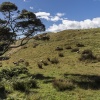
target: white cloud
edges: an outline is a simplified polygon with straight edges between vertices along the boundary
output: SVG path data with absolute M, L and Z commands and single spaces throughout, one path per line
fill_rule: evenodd
M 45 19 L 45 20 L 54 22 L 61 21 L 61 23 L 59 24 L 54 24 L 47 29 L 46 31 L 52 32 L 56 32 L 68 29 L 82 29 L 95 28 L 100 27 L 100 17 L 96 18 L 94 18 L 91 20 L 92 19 L 87 19 L 82 21 L 70 20 L 66 18 L 64 18 L 64 15 L 66 14 L 62 13 L 56 13 L 55 16 L 53 16 L 49 13 L 45 12 L 37 12 L 36 15 L 39 19 L 40 18 Z
M 57 13 L 56 15 L 60 17 L 64 16 L 66 14 L 62 13 Z
M 50 13 L 44 12 L 37 12 L 36 15 L 38 18 L 42 18 L 48 20 L 49 20 Z
M 51 16 L 50 13 L 44 12 L 37 12 L 36 15 L 38 18 L 42 18 L 47 20 L 50 21 L 56 22 L 57 21 L 62 20 L 62 18 L 60 17 L 64 16 L 64 13 L 58 13 L 54 16 Z
M 33 7 L 31 5 L 30 8 L 31 9 L 33 10 Z
M 32 0 L 22 0 L 25 2 L 30 2 Z
M 54 24 L 47 29 L 47 31 L 52 32 L 56 32 L 68 29 L 85 29 L 92 28 L 96 28 L 100 27 L 100 17 L 96 18 L 91 19 L 93 20 L 87 19 L 83 21 L 76 21 L 65 19 L 63 19 L 61 23 L 57 25 L 58 24 Z

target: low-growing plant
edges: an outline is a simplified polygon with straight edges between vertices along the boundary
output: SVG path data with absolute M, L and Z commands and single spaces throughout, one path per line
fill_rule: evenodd
M 74 87 L 73 83 L 70 81 L 62 79 L 55 79 L 52 84 L 53 84 L 53 86 L 55 89 L 59 91 L 72 90 Z
M 47 60 L 50 61 L 50 59 L 51 58 L 47 57 Z
M 97 58 L 93 55 L 93 54 L 91 50 L 87 49 L 83 51 L 80 58 L 78 59 L 81 60 L 93 60 Z
M 58 53 L 59 58 L 60 57 L 64 57 L 64 54 L 62 53 Z
M 57 51 L 62 51 L 63 49 L 63 48 L 58 46 L 54 49 Z
M 71 48 L 73 47 L 69 46 L 64 47 L 67 49 L 73 49 Z
M 36 48 L 39 44 L 38 43 L 34 43 L 33 46 L 33 48 Z
M 17 80 L 13 82 L 13 89 L 16 90 L 23 92 L 25 92 L 29 91 L 30 88 L 37 88 L 37 82 L 33 79 L 17 79 Z
M 46 60 L 41 62 L 44 64 L 42 65 L 47 66 L 48 64 L 48 63 Z
M 84 44 L 81 43 L 77 43 L 76 46 L 79 47 L 84 47 Z
M 43 69 L 42 64 L 43 63 L 39 62 L 37 63 L 38 67 L 38 68 Z
M 29 62 L 27 60 L 25 63 L 26 68 L 28 65 L 29 67 Z
M 73 52 L 78 52 L 79 50 L 79 48 L 74 48 L 70 51 Z
M 20 48 L 25 49 L 27 48 L 27 46 L 23 46 Z
M 59 60 L 55 57 L 56 58 L 53 58 L 49 61 L 53 64 L 58 64 L 59 62 Z
M 25 81 L 21 79 L 22 80 L 16 80 L 13 84 L 13 88 L 14 90 L 18 90 L 22 92 L 25 92 L 29 90 L 29 88 L 26 81 Z

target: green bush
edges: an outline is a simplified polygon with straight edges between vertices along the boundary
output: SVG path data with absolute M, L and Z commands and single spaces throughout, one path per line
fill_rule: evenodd
M 84 44 L 81 43 L 77 43 L 76 46 L 79 47 L 84 47 Z
M 73 49 L 71 48 L 73 47 L 69 46 L 64 47 L 67 49 Z
M 52 84 L 53 84 L 53 87 L 57 90 L 59 91 L 72 90 L 74 87 L 73 83 L 70 81 L 65 80 L 61 79 L 55 79 Z
M 97 58 L 93 55 L 93 54 L 91 50 L 87 49 L 88 50 L 84 50 L 82 53 L 80 58 L 78 59 L 82 61 L 87 60 L 93 60 Z
M 64 54 L 63 53 L 59 53 L 58 56 L 60 57 L 64 57 Z
M 13 83 L 13 88 L 14 90 L 18 90 L 24 92 L 29 90 L 28 85 L 27 87 L 27 82 L 23 80 L 18 80 Z
M 49 61 L 53 64 L 58 64 L 59 62 L 60 61 L 56 58 L 53 58 Z
M 74 48 L 70 51 L 73 52 L 78 52 L 79 50 L 79 48 Z
M 30 88 L 37 88 L 37 82 L 35 80 L 31 79 L 19 79 L 14 82 L 13 83 L 13 89 L 16 90 L 23 92 L 25 92 L 29 91 Z

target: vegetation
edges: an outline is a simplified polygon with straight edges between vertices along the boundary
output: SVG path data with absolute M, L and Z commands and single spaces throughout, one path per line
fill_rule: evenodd
M 66 98 L 69 100 L 79 100 L 77 99 L 86 100 L 99 100 L 100 98 L 100 69 L 100 59 L 99 61 L 100 53 L 99 51 L 100 47 L 100 38 L 99 40 L 100 34 L 100 29 L 90 29 L 86 30 L 79 30 L 81 31 L 75 30 L 68 30 L 60 32 L 59 32 L 55 34 L 52 33 L 48 34 L 50 36 L 50 40 L 45 42 L 44 40 L 35 40 L 33 37 L 26 46 L 28 47 L 27 49 L 23 49 L 21 48 L 14 53 L 11 54 L 11 58 L 7 60 L 2 61 L 2 67 L 0 67 L 1 70 L 5 69 L 9 71 L 3 71 L 7 73 L 7 76 L 5 74 L 1 75 L 5 77 L 6 78 L 1 78 L 6 92 L 5 97 L 12 99 L 21 98 L 21 100 L 26 100 L 24 99 L 31 100 L 35 99 L 46 100 L 63 100 Z M 16 79 L 16 83 L 21 83 L 22 82 L 26 84 L 24 88 L 25 91 L 17 90 L 13 88 L 9 87 L 11 86 L 13 87 L 15 81 Z M 34 81 L 33 84 L 33 88 L 31 87 L 27 87 L 31 79 L 36 82 L 37 87 L 34 87 Z M 84 52 L 88 51 L 88 55 L 93 55 L 87 59 L 85 59 L 84 58 Z M 75 48 L 79 48 L 79 52 L 72 52 L 71 50 Z M 59 51 L 54 49 L 58 47 L 57 46 L 64 49 Z M 32 48 L 34 43 L 38 44 L 37 48 Z M 19 66 L 13 64 L 13 62 L 19 62 Z M 55 62 L 56 60 L 60 62 L 58 63 L 52 63 L 52 59 Z M 29 66 L 25 66 L 25 62 L 29 62 Z M 64 54 L 64 57 L 60 57 L 59 54 Z M 72 48 L 68 49 L 65 48 L 69 46 Z M 84 44 L 84 46 L 79 46 L 79 44 Z M 16 74 L 8 74 L 12 71 L 12 72 Z M 85 60 L 79 60 L 80 58 L 84 59 Z M 91 57 L 95 58 L 97 59 L 91 59 Z M 13 70 L 16 68 L 15 72 Z M 13 49 L 12 50 L 8 52 L 8 53 L 12 51 Z M 13 77 L 10 76 L 13 75 Z
M 39 35 L 34 36 L 36 37 L 29 38 L 30 40 L 28 43 L 21 48 L 14 48 L 6 52 L 0 60 L 1 60 L 0 65 L 0 99 L 14 100 L 18 99 L 19 100 L 66 100 L 79 100 L 100 100 L 100 30 L 98 27 L 97 29 L 77 30 L 66 30 L 61 32 L 55 33 L 57 34 L 50 33 Z M 10 3 L 11 8 L 16 7 L 10 11 L 12 12 L 11 13 L 17 9 L 16 5 L 13 4 L 13 7 Z M 6 55 L 7 55 L 10 54 L 10 58 L 6 60 Z M 21 41 L 21 39 L 15 42 L 19 43 L 24 40 L 23 39 Z M 5 29 L 0 33 L 7 31 L 6 26 Z M 50 38 L 48 39 L 43 37 L 46 36 Z M 25 11 L 25 16 L 28 12 Z M 2 42 L 4 41 L 0 42 L 2 48 Z M 8 31 L 11 33 L 12 35 L 12 31 Z M 23 13 L 21 11 L 19 14 Z M 0 49 L 3 51 L 3 48 Z M 10 6 L 6 6 L 4 7 L 8 7 Z M 5 26 L 4 24 L 1 26 Z M 23 16 L 19 16 L 22 17 L 23 19 Z M 13 39 L 12 42 L 13 44 Z
M 25 45 L 30 39 L 31 36 L 34 36 L 37 31 L 44 31 L 45 29 L 44 23 L 43 25 L 41 21 L 41 20 L 37 18 L 35 14 L 32 12 L 28 11 L 25 9 L 24 8 L 21 12 L 16 5 L 10 2 L 2 2 L 4 3 L 0 4 L 0 11 L 2 15 L 3 13 L 4 18 L 0 19 L 0 56 L 4 54 L 6 52 L 11 48 L 13 48 Z M 23 37 L 24 38 L 20 40 L 20 43 L 17 42 L 17 44 L 16 44 L 16 40 L 18 40 L 19 37 Z M 17 45 L 14 45 L 12 47 L 12 44 L 15 44 Z

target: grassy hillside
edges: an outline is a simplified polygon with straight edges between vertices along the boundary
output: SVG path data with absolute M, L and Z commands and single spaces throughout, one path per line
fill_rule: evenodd
M 12 100 L 17 100 L 16 98 L 22 98 L 18 100 L 100 100 L 100 58 L 99 60 L 100 54 L 100 29 L 89 29 L 87 30 L 66 30 L 61 32 L 55 33 L 48 33 L 50 36 L 50 40 L 48 41 L 39 40 L 31 39 L 29 43 L 25 46 L 28 48 L 21 48 L 17 50 L 11 54 L 11 58 L 9 60 L 3 61 L 3 67 L 1 67 L 1 69 L 11 67 L 19 67 L 12 64 L 17 61 L 21 58 L 26 60 L 25 61 L 29 62 L 29 66 L 27 66 L 29 72 L 35 75 L 35 80 L 37 81 L 38 87 L 39 88 L 33 89 L 32 89 L 30 93 L 26 94 L 23 92 L 11 90 L 14 91 L 7 96 L 15 99 L 10 99 Z M 94 53 L 92 54 L 98 58 L 99 59 L 97 59 L 82 61 L 79 60 L 83 51 L 88 49 L 90 50 Z M 57 90 L 57 85 L 59 88 L 58 84 L 62 85 L 66 85 L 66 82 L 69 87 L 70 89 L 66 89 L 65 91 L 61 90 Z M 42 64 L 43 69 L 40 69 L 37 64 L 37 63 L 41 63 L 41 60 L 49 64 L 46 66 Z M 56 64 L 52 64 L 49 60 L 48 62 L 47 58 L 51 58 L 49 59 L 51 60 L 55 58 L 60 62 Z M 77 52 L 72 52 L 74 48 L 78 48 L 80 50 Z M 58 48 L 57 47 L 63 48 L 63 50 L 58 51 L 54 49 Z M 77 47 L 77 44 L 82 44 L 85 45 L 81 47 Z M 35 47 L 37 48 L 33 48 L 34 43 L 39 45 Z M 64 56 L 60 58 L 59 54 Z M 69 50 L 68 47 L 72 47 Z M 72 86 L 73 88 L 70 88 Z

